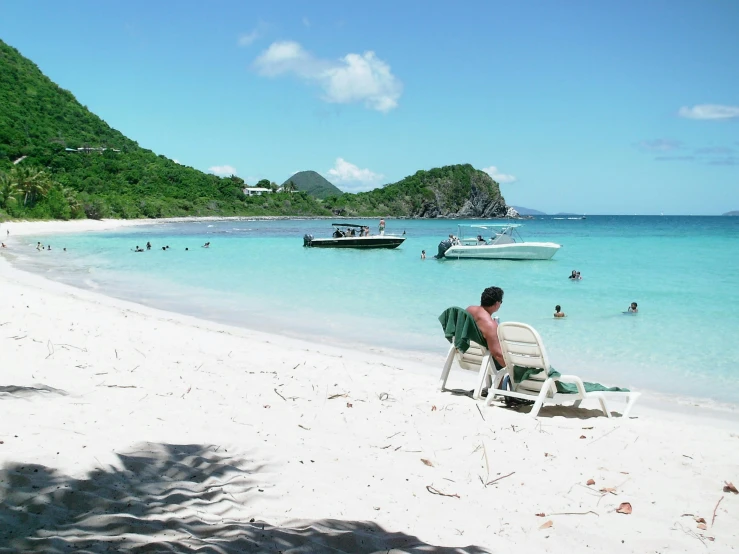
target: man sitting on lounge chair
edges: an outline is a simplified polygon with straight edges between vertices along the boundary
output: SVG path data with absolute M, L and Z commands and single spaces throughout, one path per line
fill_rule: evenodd
M 474 319 L 480 331 L 485 339 L 496 369 L 500 369 L 506 366 L 497 332 L 498 322 L 492 316 L 500 307 L 502 303 L 504 291 L 498 287 L 493 286 L 487 288 L 482 292 L 480 306 L 469 306 L 466 310 Z

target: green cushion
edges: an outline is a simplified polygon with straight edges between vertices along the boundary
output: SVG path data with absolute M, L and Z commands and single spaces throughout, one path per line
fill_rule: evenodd
M 540 368 L 529 368 L 518 366 L 514 366 L 513 377 L 515 383 L 519 383 L 528 379 L 532 376 L 540 373 L 544 370 Z M 582 382 L 586 393 L 595 392 L 630 392 L 629 389 L 616 387 L 607 387 L 598 383 Z M 572 383 L 564 383 L 559 381 L 555 381 L 556 388 L 558 393 L 567 394 L 574 394 L 578 393 L 577 386 Z M 551 367 L 547 376 L 556 379 L 562 375 L 559 372 Z

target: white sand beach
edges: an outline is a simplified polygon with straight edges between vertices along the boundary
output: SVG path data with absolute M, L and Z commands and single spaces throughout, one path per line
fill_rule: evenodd
M 79 290 L 16 270 L 0 255 L 0 552 L 137 552 L 443 552 L 660 553 L 731 552 L 739 550 L 739 494 L 723 490 L 727 481 L 739 486 L 739 422 L 704 411 L 656 411 L 643 396 L 628 419 L 603 417 L 594 405 L 582 409 L 544 408 L 538 418 L 436 389 L 443 359 L 433 368 L 425 361 L 334 347 L 212 323 Z M 153 221 L 2 223 L 0 231 L 11 255 L 21 235 L 108 229 Z M 473 374 L 456 369 L 449 386 L 472 389 Z M 633 508 L 630 514 L 616 512 L 624 502 Z

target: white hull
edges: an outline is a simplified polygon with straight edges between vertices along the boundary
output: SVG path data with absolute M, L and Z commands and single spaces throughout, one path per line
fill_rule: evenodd
M 550 260 L 561 247 L 559 244 L 548 242 L 525 242 L 521 243 L 494 245 L 456 245 L 449 248 L 445 253 L 445 258 L 458 259 L 490 259 L 513 260 Z

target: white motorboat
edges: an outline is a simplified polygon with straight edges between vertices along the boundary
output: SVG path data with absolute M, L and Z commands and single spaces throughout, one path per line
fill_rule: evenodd
M 458 225 L 458 236 L 451 236 L 439 244 L 437 258 L 462 259 L 536 260 L 550 260 L 562 246 L 552 242 L 527 242 L 523 240 L 517 229 L 522 225 L 506 223 L 504 224 L 467 225 Z M 483 234 L 490 235 L 489 239 L 484 237 Z

